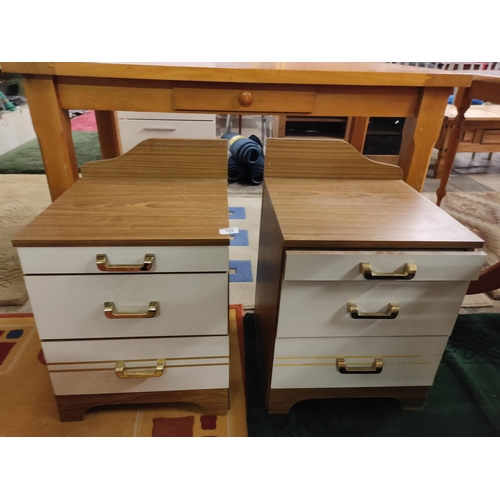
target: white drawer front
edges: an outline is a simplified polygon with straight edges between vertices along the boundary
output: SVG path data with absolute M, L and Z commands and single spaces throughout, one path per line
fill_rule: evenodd
M 160 339 L 127 339 L 88 341 L 79 341 L 43 342 L 43 348 L 55 394 L 60 395 L 120 393 L 137 392 L 212 389 L 229 387 L 229 344 L 227 335 L 219 337 Z M 145 378 L 127 378 L 132 375 L 131 370 L 146 370 L 153 373 L 160 357 L 166 361 L 160 376 Z M 126 378 L 117 378 L 116 369 L 117 361 L 124 361 Z
M 122 111 L 117 112 L 117 117 L 120 119 L 147 120 L 161 120 L 184 121 L 207 121 L 215 123 L 216 115 L 212 114 L 188 113 L 176 113 L 154 112 L 144 112 Z
M 416 386 L 431 386 L 447 342 L 447 337 L 414 337 L 396 338 L 363 338 L 349 339 L 345 338 L 319 339 L 277 339 L 274 356 L 274 362 L 271 385 L 272 388 L 322 388 Z M 337 359 L 344 359 L 347 367 L 352 370 L 360 366 L 369 367 L 377 357 L 383 360 L 383 367 L 381 373 L 354 373 L 342 374 L 337 368 Z
M 198 139 L 216 139 L 216 131 L 215 122 L 211 121 L 174 121 L 152 120 L 118 120 L 122 145 L 122 151 L 125 152 L 146 139 L 155 138 L 175 138 Z
M 365 279 L 360 270 L 360 263 L 369 263 L 374 273 L 395 274 L 404 274 L 405 264 L 415 264 L 417 268 L 415 276 L 411 281 L 469 281 L 477 279 L 480 273 L 486 257 L 483 252 L 436 252 L 360 251 L 286 251 L 285 281 L 297 281 L 373 281 Z
M 216 274 L 86 275 L 26 276 L 25 281 L 41 339 L 140 337 L 205 335 L 222 335 L 228 332 L 228 278 L 226 273 Z M 134 313 L 147 311 L 150 301 L 159 301 L 158 311 L 155 317 L 145 318 L 108 319 L 104 313 L 104 302 L 113 302 L 117 312 Z
M 227 335 L 210 337 L 186 337 L 143 339 L 107 339 L 76 341 L 42 341 L 44 356 L 49 367 L 64 363 L 78 364 L 91 362 L 95 364 L 99 363 L 114 362 L 118 360 L 152 360 L 162 357 L 168 360 L 189 360 L 201 358 L 229 358 L 229 341 Z
M 228 272 L 229 251 L 227 246 L 187 246 L 183 247 L 175 246 L 170 247 L 160 246 L 141 246 L 139 247 L 22 247 L 17 249 L 24 274 L 111 274 L 108 272 L 99 270 L 96 264 L 96 255 L 105 254 L 111 265 L 127 264 L 132 265 L 137 265 L 142 263 L 146 254 L 153 254 L 155 258 L 150 271 L 144 271 L 139 274 L 163 273 L 202 272 Z
M 386 282 L 283 282 L 277 333 L 277 337 L 292 337 L 413 336 L 428 335 L 445 336 L 451 333 L 469 282 L 400 283 Z M 363 318 L 353 319 L 346 306 L 350 302 L 356 304 L 361 315 L 371 312 L 386 313 L 389 302 L 395 304 L 400 308 L 395 319 L 369 319 Z

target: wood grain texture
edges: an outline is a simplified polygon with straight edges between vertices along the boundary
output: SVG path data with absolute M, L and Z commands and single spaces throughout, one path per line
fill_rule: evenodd
M 55 84 L 51 77 L 32 77 L 24 80 L 23 84 L 29 104 L 33 125 L 38 138 L 52 200 L 56 199 L 66 188 L 78 179 L 78 165 L 71 134 L 71 128 L 69 115 L 66 109 L 61 109 L 59 105 L 59 98 Z
M 287 248 L 372 248 L 418 248 L 437 249 L 476 248 L 484 245 L 481 239 L 401 180 L 304 179 L 266 177 L 265 181 Z
M 292 406 L 300 401 L 306 400 L 332 398 L 372 398 L 370 397 L 399 399 L 403 410 L 408 410 L 421 409 L 424 403 L 430 387 L 422 387 L 416 386 L 414 387 L 347 388 L 326 388 L 304 389 L 271 389 L 268 408 L 268 412 L 272 414 L 284 414 L 288 413 Z
M 99 177 L 80 179 L 19 233 L 13 240 L 14 246 L 94 246 L 98 245 L 123 246 L 160 245 L 229 245 L 229 235 L 219 235 L 219 229 L 228 228 L 227 180 L 223 179 L 198 179 L 120 178 Z
M 344 141 L 338 140 L 317 140 L 303 139 L 269 138 L 266 143 L 265 176 L 268 178 L 338 179 L 402 179 L 402 170 L 397 166 L 375 162 L 365 157 L 351 145 Z
M 284 263 L 283 239 L 267 188 L 264 184 L 263 191 L 263 200 L 261 216 L 258 263 L 256 282 L 255 313 L 256 329 L 257 333 L 260 358 L 264 383 L 263 387 L 267 398 L 270 386 L 279 307 L 279 298 L 282 280 L 282 272 Z
M 166 80 L 205 81 L 218 82 L 222 81 L 241 82 L 286 83 L 332 85 L 358 85 L 437 86 L 470 86 L 474 75 L 447 71 L 385 63 L 360 63 L 344 62 L 340 63 L 320 62 L 265 62 L 185 63 L 174 62 L 156 63 L 62 62 L 31 63 L 27 62 L 7 62 L 2 64 L 3 72 L 26 74 L 43 74 L 59 76 L 74 76 Z
M 83 420 L 87 411 L 93 407 L 127 404 L 162 403 L 194 403 L 201 407 L 210 415 L 226 415 L 229 408 L 228 389 L 207 389 L 205 390 L 179 391 L 118 394 L 80 395 L 60 396 L 55 397 L 61 421 L 79 421 Z
M 134 147 L 123 155 L 116 158 L 86 163 L 81 169 L 83 177 L 160 178 L 184 178 L 227 179 L 227 140 L 157 139 L 147 139 Z

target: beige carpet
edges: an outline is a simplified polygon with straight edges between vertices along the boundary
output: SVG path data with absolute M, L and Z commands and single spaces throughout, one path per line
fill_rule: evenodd
M 485 245 L 482 250 L 487 254 L 485 269 L 500 261 L 500 192 L 451 192 L 446 195 L 442 202 L 441 207 L 453 217 L 467 227 L 485 241 Z M 500 288 L 490 294 L 495 300 L 500 300 Z
M 16 249 L 12 247 L 11 240 L 19 231 L 50 204 L 50 196 L 45 175 L 28 175 L 8 174 L 0 176 L 0 306 L 18 306 L 24 304 L 28 298 Z

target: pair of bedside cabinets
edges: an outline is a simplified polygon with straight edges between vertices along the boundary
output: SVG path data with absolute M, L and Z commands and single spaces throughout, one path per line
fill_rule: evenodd
M 184 401 L 198 404 L 215 415 L 227 412 L 229 401 L 228 282 L 229 237 L 218 232 L 227 226 L 227 141 L 147 140 L 119 158 L 85 165 L 80 179 L 17 236 L 15 240 L 62 421 L 82 418 L 89 407 L 109 404 Z M 266 177 L 264 182 L 257 275 L 255 314 L 267 409 L 272 413 L 285 413 L 299 400 L 333 397 L 388 397 L 400 399 L 405 408 L 421 406 L 431 385 L 469 283 L 478 277 L 486 256 L 477 251 L 484 242 L 403 182 L 400 168 L 370 161 L 345 142 L 269 139 L 266 148 Z

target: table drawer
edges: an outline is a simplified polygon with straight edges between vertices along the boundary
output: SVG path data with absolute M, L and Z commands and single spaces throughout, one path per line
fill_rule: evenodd
M 362 272 L 361 264 L 366 263 L 374 276 L 369 280 L 416 281 L 469 281 L 477 279 L 480 273 L 486 257 L 483 252 L 419 252 L 385 251 L 287 251 L 284 279 L 288 281 L 367 281 Z M 416 265 L 416 271 L 413 276 L 408 271 L 407 265 Z M 388 275 L 380 277 L 378 273 Z M 406 280 L 404 274 L 408 274 Z
M 451 334 L 458 313 L 469 282 L 411 282 L 405 283 L 381 282 L 283 282 L 277 331 L 277 337 L 356 337 L 379 336 L 441 336 Z M 369 313 L 375 313 L 382 316 L 376 319 L 364 316 Z M 394 304 L 393 313 L 389 313 L 389 304 Z M 356 305 L 350 307 L 351 314 L 348 309 L 348 303 Z
M 200 110 L 211 111 L 220 113 L 227 112 L 234 113 L 251 112 L 259 114 L 278 113 L 312 113 L 314 108 L 316 93 L 312 91 L 278 90 L 255 90 L 251 88 L 238 90 L 234 89 L 180 88 L 173 88 L 173 95 L 174 108 L 179 111 Z
M 85 341 L 51 341 L 42 343 L 43 349 L 55 395 L 97 394 L 212 389 L 229 387 L 229 344 L 227 336 L 198 338 L 124 339 Z M 120 379 L 117 374 L 117 366 L 119 370 Z
M 183 336 L 225 335 L 228 331 L 228 274 L 207 274 L 93 275 L 26 276 L 25 281 L 41 339 L 77 339 Z M 105 313 L 105 303 L 112 303 L 115 315 L 121 316 L 131 312 L 145 314 L 153 302 L 158 303 L 153 317 L 130 317 L 109 319 Z
M 447 342 L 447 337 L 394 337 L 390 338 L 365 338 L 349 339 L 345 338 L 325 339 L 277 339 L 275 348 L 271 388 L 318 388 L 416 386 L 431 386 Z M 381 360 L 381 370 L 378 374 L 374 367 L 375 360 Z M 338 363 L 345 362 L 348 372 L 341 373 L 342 368 Z M 361 370 L 373 370 L 370 372 L 354 373 L 350 370 Z
M 144 264 L 146 254 L 155 255 L 149 271 L 136 269 L 131 271 L 116 270 L 121 273 L 128 272 L 144 274 L 159 273 L 210 272 L 228 272 L 229 251 L 227 246 L 174 246 L 170 247 L 160 246 L 134 246 L 130 247 L 21 247 L 17 249 L 24 274 L 114 274 L 114 271 L 102 271 L 97 267 L 96 259 L 98 255 L 106 255 L 109 265 L 131 265 L 136 266 Z

